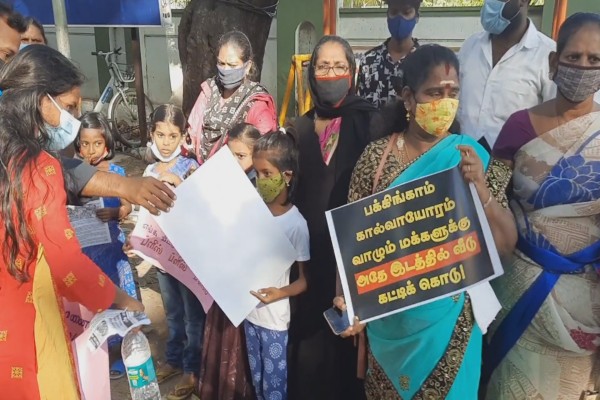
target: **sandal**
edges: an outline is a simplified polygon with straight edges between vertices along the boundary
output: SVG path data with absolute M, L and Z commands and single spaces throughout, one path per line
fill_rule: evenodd
M 194 392 L 196 388 L 197 384 L 196 382 L 192 383 L 182 384 L 178 383 L 167 396 L 167 400 L 187 400 Z
M 112 380 L 116 380 L 121 378 L 125 376 L 125 366 L 122 359 L 118 359 L 111 365 L 110 370 L 110 379 Z
M 162 383 L 174 377 L 183 373 L 181 369 L 174 367 L 167 363 L 158 367 L 156 371 L 157 383 L 161 384 Z

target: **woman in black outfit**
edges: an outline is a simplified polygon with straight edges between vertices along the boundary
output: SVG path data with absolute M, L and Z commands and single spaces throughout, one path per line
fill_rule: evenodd
M 370 120 L 377 108 L 355 94 L 354 78 L 356 66 L 352 49 L 344 39 L 336 36 L 326 36 L 321 39 L 314 50 L 308 72 L 310 88 L 315 107 L 294 122 L 294 129 L 299 149 L 300 170 L 296 205 L 307 221 L 310 234 L 311 259 L 308 270 L 308 291 L 299 297 L 294 308 L 290 329 L 290 356 L 289 381 L 291 398 L 300 400 L 345 399 L 364 398 L 357 375 L 357 354 L 352 339 L 344 340 L 333 335 L 323 316 L 323 312 L 332 305 L 332 299 L 336 294 L 336 263 L 324 211 L 346 204 L 351 174 L 358 158 L 372 138 L 369 133 Z

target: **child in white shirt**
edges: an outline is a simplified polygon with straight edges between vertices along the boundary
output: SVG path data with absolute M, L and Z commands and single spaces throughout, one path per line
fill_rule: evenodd
M 258 400 L 269 399 L 287 399 L 287 354 L 288 330 L 290 319 L 290 310 L 289 297 L 296 296 L 306 290 L 305 263 L 310 259 L 309 246 L 309 236 L 307 224 L 300 212 L 291 202 L 295 190 L 298 167 L 298 152 L 292 137 L 278 131 L 267 134 L 256 141 L 253 152 L 253 166 L 257 174 L 256 185 L 259 193 L 297 252 L 296 263 L 299 269 L 299 278 L 292 283 L 288 282 L 291 266 L 281 278 L 276 287 L 264 288 L 251 293 L 263 303 L 250 313 L 244 323 L 249 361 L 255 390 Z

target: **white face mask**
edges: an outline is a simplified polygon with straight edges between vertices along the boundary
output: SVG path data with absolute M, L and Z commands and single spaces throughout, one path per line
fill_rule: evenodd
M 154 157 L 163 162 L 170 162 L 181 154 L 181 147 L 179 144 L 176 149 L 170 156 L 166 157 L 162 156 L 155 142 L 153 142 L 150 148 Z
M 60 119 L 59 126 L 55 127 L 45 122 L 45 129 L 49 136 L 50 140 L 47 147 L 51 151 L 59 151 L 68 147 L 76 138 L 82 123 L 68 112 L 60 107 L 54 99 L 49 94 L 48 96 L 53 103 L 60 111 Z

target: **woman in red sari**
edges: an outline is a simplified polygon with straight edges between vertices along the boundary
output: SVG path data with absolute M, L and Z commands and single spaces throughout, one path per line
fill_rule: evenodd
M 80 398 L 77 377 L 62 308 L 63 297 L 70 301 L 78 302 L 93 311 L 101 311 L 113 305 L 117 308 L 143 311 L 142 304 L 126 295 L 83 253 L 67 217 L 65 182 L 60 162 L 44 149 L 59 151 L 72 143 L 79 126 L 72 113 L 77 113 L 83 76 L 71 62 L 55 50 L 45 46 L 28 46 L 0 71 L 0 161 L 0 234 L 4 239 L 0 263 L 0 384 L 3 398 L 14 400 L 56 399 L 75 400 Z

